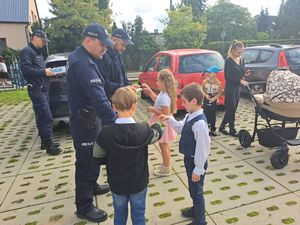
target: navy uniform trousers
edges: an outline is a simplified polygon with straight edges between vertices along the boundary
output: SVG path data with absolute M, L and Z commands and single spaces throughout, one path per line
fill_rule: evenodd
M 53 131 L 53 125 L 52 127 L 53 120 L 49 104 L 49 90 L 40 90 L 39 88 L 35 87 L 28 87 L 28 93 L 33 105 L 33 109 L 35 114 L 35 117 L 39 135 L 42 139 L 44 141 L 48 141 L 52 139 Z
M 70 127 L 73 139 L 74 147 L 76 151 L 75 175 L 76 193 L 76 205 L 78 213 L 84 213 L 88 212 L 93 209 L 93 188 L 96 184 L 100 171 L 100 166 L 99 159 L 93 158 L 93 146 L 96 139 L 101 129 L 100 122 L 99 119 L 97 123 L 96 128 L 92 129 L 87 129 L 83 127 L 81 119 L 71 116 L 70 117 Z

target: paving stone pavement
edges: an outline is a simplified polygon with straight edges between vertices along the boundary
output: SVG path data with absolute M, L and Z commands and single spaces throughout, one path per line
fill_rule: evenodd
M 0 225 L 40 225 L 44 224 L 67 225 L 77 225 L 94 224 L 77 218 L 74 214 L 75 210 L 74 199 L 74 169 L 75 155 L 71 137 L 67 129 L 60 129 L 55 131 L 55 140 L 60 143 L 64 153 L 59 156 L 49 156 L 43 151 L 39 149 L 40 141 L 37 137 L 33 112 L 29 102 L 25 102 L 15 106 L 0 106 Z M 249 149 L 243 149 L 236 138 L 228 137 L 220 134 L 213 138 L 205 184 L 205 194 L 208 225 L 242 224 L 247 225 L 255 224 L 259 225 L 300 224 L 300 151 L 299 147 L 290 148 L 290 156 L 289 163 L 285 168 L 278 170 L 272 169 L 269 159 L 274 149 L 261 147 L 256 140 Z M 158 178 L 153 175 L 153 167 L 161 163 L 161 156 L 157 144 L 151 145 L 149 149 L 149 159 L 150 181 L 148 188 L 146 218 L 149 225 L 184 225 L 192 222 L 181 216 L 180 209 L 190 206 L 191 202 L 187 187 L 187 180 L 184 168 L 182 155 L 178 151 L 178 141 L 171 144 L 171 154 L 173 171 L 171 177 Z M 237 128 L 252 130 L 254 113 L 253 104 L 247 99 L 241 99 L 237 115 Z M 95 205 L 108 211 L 109 219 L 101 224 L 106 225 L 113 224 L 113 209 L 111 193 L 95 197 Z M 145 108 L 152 103 L 140 99 L 135 119 L 141 122 L 147 121 L 149 116 Z M 98 183 L 106 183 L 106 169 L 102 167 Z M 219 123 L 222 118 L 223 112 L 218 112 L 217 119 Z M 127 224 L 131 224 L 130 217 Z

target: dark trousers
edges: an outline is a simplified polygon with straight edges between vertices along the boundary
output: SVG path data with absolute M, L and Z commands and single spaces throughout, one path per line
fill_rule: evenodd
M 228 122 L 230 130 L 234 130 L 235 128 L 235 114 L 237 109 L 240 96 L 241 87 L 225 87 L 225 112 L 224 117 L 221 124 L 220 128 L 223 130 Z
M 38 129 L 39 136 L 40 136 L 42 140 L 47 141 L 52 140 L 53 133 L 53 129 L 52 125 L 53 121 L 52 115 L 50 110 L 49 101 L 49 91 L 47 90 L 42 90 L 38 87 L 28 87 L 28 93 L 33 105 L 33 109 L 35 113 L 36 124 Z
M 96 184 L 100 171 L 100 164 L 97 159 L 93 157 L 93 146 L 96 138 L 100 130 L 100 126 L 98 126 L 94 129 L 87 129 L 82 126 L 82 121 L 79 119 L 70 117 L 70 124 L 71 132 L 73 139 L 74 147 L 76 151 L 75 174 L 75 184 L 76 204 L 77 212 L 82 213 L 86 213 L 94 208 L 93 201 L 93 188 Z
M 207 119 L 208 125 L 210 125 L 210 129 L 211 131 L 215 131 L 216 129 L 216 125 L 215 127 L 216 121 L 217 104 L 216 102 L 210 103 L 209 102 L 206 98 L 204 101 L 203 108 L 204 106 L 204 113 Z
M 193 225 L 206 225 L 205 212 L 205 202 L 203 192 L 203 188 L 205 176 L 205 174 L 201 176 L 201 178 L 199 182 L 193 182 L 192 179 L 192 174 L 195 166 L 194 161 L 194 157 L 184 155 L 184 163 L 188 180 L 188 183 L 190 195 L 193 201 L 194 214 Z M 206 161 L 204 168 L 206 171 L 207 167 L 207 163 Z

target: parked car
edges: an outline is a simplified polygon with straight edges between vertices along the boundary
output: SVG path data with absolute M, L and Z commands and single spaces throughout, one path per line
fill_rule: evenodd
M 66 73 L 64 73 L 57 76 L 51 77 L 50 80 L 49 95 L 49 99 L 50 107 L 54 121 L 55 124 L 59 122 L 63 122 L 68 123 L 69 121 L 69 113 L 67 93 L 66 86 Z M 54 68 L 62 67 L 66 66 L 69 53 L 59 53 L 61 54 L 57 54 L 49 55 L 47 58 L 45 62 L 46 64 L 46 68 L 53 68 L 53 70 L 55 70 Z
M 253 93 L 263 93 L 265 90 L 265 84 L 269 75 L 272 70 L 280 68 L 288 68 L 294 73 L 300 75 L 300 46 L 292 45 L 283 45 L 274 44 L 270 45 L 266 45 L 249 47 L 244 48 L 243 56 L 245 61 L 245 67 L 251 70 L 250 76 L 246 77 L 246 80 L 254 83 L 250 87 Z
M 177 107 L 179 110 L 184 109 L 181 102 L 180 95 L 182 88 L 186 85 L 190 83 L 195 82 L 201 84 L 204 78 L 203 74 L 205 70 L 211 66 L 216 66 L 223 70 L 218 73 L 218 78 L 221 82 L 224 89 L 225 82 L 223 69 L 224 67 L 224 61 L 221 55 L 217 52 L 209 50 L 195 49 L 175 49 L 177 50 L 162 51 L 157 53 L 152 56 L 148 62 L 139 76 L 139 83 L 147 83 L 154 92 L 158 93 L 159 91 L 156 84 L 158 72 L 163 69 L 169 68 L 172 72 L 178 85 L 177 88 Z M 224 96 L 222 96 L 218 103 L 220 105 L 224 105 Z M 142 98 L 147 97 L 142 93 Z

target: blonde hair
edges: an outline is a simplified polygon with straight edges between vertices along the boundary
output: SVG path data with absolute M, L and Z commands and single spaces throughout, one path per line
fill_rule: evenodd
M 237 49 L 238 48 L 244 48 L 244 44 L 242 42 L 235 39 L 236 40 L 233 40 L 229 48 L 228 53 L 228 57 L 231 57 L 232 53 L 232 51 Z
M 201 87 L 198 83 L 194 83 L 194 82 L 184 86 L 184 87 L 181 92 L 181 96 L 182 96 L 188 100 L 189 102 L 193 99 L 195 98 L 197 100 L 197 104 L 200 105 L 202 104 L 203 98 L 203 91 Z
M 112 101 L 112 103 L 115 109 L 121 111 L 126 111 L 131 109 L 134 103 L 135 104 L 137 101 L 137 96 L 135 92 L 129 87 L 123 87 L 118 89 L 117 89 L 115 93 L 113 95 L 111 99 Z
M 177 109 L 177 105 L 176 103 L 177 99 L 176 84 L 174 77 L 172 73 L 169 69 L 164 69 L 160 71 L 158 75 L 158 79 L 164 83 L 166 91 L 171 101 L 171 114 L 172 114 L 176 113 Z

